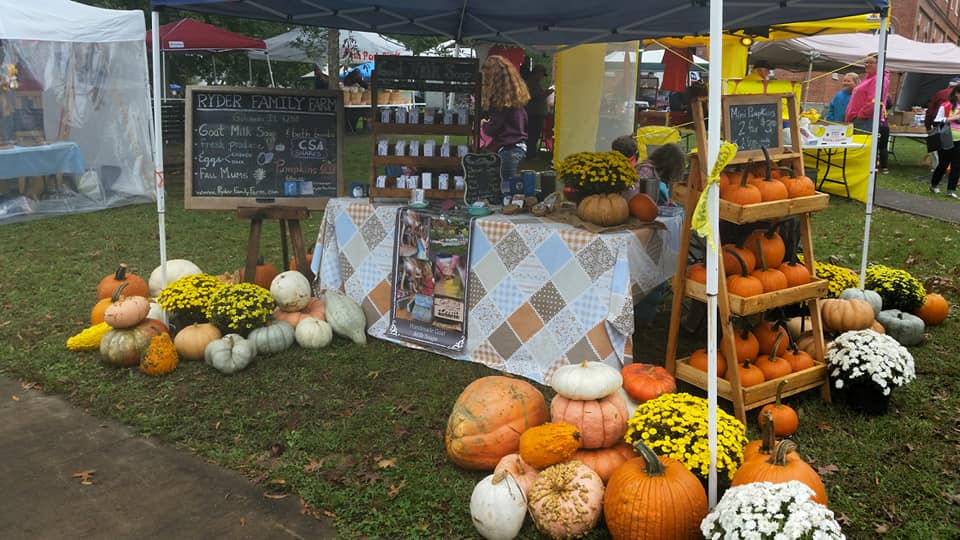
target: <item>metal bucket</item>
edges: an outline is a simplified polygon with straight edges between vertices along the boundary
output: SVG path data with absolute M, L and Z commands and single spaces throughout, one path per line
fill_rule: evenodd
M 640 178 L 637 183 L 638 193 L 644 193 L 651 197 L 656 203 L 659 193 L 659 180 L 655 178 Z

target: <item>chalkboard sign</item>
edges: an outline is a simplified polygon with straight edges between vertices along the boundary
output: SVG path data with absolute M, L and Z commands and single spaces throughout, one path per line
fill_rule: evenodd
M 16 108 L 14 115 L 15 136 L 18 144 L 24 146 L 44 144 L 44 122 L 42 102 L 40 92 L 25 91 L 16 93 Z
M 328 198 L 343 195 L 342 166 L 342 94 L 335 91 L 189 86 L 186 93 L 185 152 L 185 207 L 191 209 L 233 209 L 243 206 L 288 206 L 315 209 L 323 209 Z
M 487 153 L 489 154 L 467 154 L 461 159 L 465 178 L 465 186 L 464 201 L 468 206 L 478 201 L 485 201 L 489 204 L 499 205 L 503 204 L 503 197 L 501 189 L 501 157 L 497 154 Z
M 752 95 L 739 95 L 735 96 L 725 96 L 723 104 L 724 113 L 723 122 L 725 140 L 738 144 L 738 157 L 762 156 L 761 147 L 777 152 L 783 145 L 781 110 L 781 100 L 779 96 Z
M 427 81 L 442 81 L 448 84 L 455 84 L 472 85 L 479 78 L 479 65 L 477 60 L 472 58 L 459 59 L 406 56 L 377 55 L 375 62 L 375 68 L 379 84 L 383 89 L 402 82 L 416 81 L 424 86 Z

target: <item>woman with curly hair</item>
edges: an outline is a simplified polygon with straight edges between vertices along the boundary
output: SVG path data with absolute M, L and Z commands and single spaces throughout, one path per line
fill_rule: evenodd
M 528 88 L 514 65 L 504 57 L 493 55 L 487 58 L 481 68 L 482 78 L 481 103 L 484 110 L 488 112 L 489 118 L 482 123 L 481 129 L 491 140 L 483 147 L 488 151 L 497 153 L 501 158 L 501 181 L 507 181 L 516 176 L 520 161 L 526 156 L 527 125 L 527 114 L 525 108 L 530 99 Z

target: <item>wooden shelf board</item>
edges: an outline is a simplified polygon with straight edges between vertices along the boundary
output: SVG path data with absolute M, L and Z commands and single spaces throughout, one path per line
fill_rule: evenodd
M 385 199 L 402 199 L 409 200 L 411 195 L 411 189 L 385 188 L 370 187 L 369 192 L 370 199 L 380 198 Z M 464 190 L 440 190 L 431 189 L 423 191 L 426 199 L 435 200 L 444 200 L 449 199 L 462 201 L 464 196 Z
M 775 401 L 776 395 L 776 389 L 780 382 L 786 378 L 787 382 L 780 396 L 787 397 L 812 389 L 820 387 L 827 382 L 827 366 L 822 363 L 816 363 L 813 367 L 793 373 L 785 377 L 770 380 L 760 384 L 741 389 L 746 409 L 752 409 Z M 688 364 L 688 358 L 677 359 L 676 370 L 676 378 L 704 390 L 707 388 L 707 373 L 692 367 Z M 727 379 L 717 379 L 718 396 L 732 402 L 735 389 Z
M 401 165 L 441 168 L 448 170 L 458 170 L 462 169 L 462 165 L 461 158 L 455 157 L 437 157 L 415 156 L 374 156 L 371 158 L 374 165 Z
M 829 282 L 823 279 L 817 279 L 808 284 L 750 297 L 743 297 L 732 294 L 728 294 L 730 311 L 738 315 L 749 315 L 763 312 L 774 308 L 823 297 L 827 294 Z M 687 296 L 705 302 L 707 298 L 704 284 L 688 279 L 685 286 Z
M 750 223 L 767 220 L 778 220 L 788 216 L 797 215 L 827 209 L 829 202 L 829 194 L 819 192 L 814 195 L 778 201 L 773 201 L 747 205 L 739 205 L 721 199 L 719 203 L 720 207 L 720 218 L 726 221 L 738 224 Z M 673 199 L 678 202 L 685 202 L 688 194 L 687 184 L 675 184 L 673 188 Z M 695 192 L 695 196 L 699 197 L 699 192 Z
M 468 136 L 473 135 L 473 130 L 472 125 L 418 124 L 405 124 L 372 122 L 373 134 L 400 134 L 423 135 L 459 135 Z
M 799 157 L 803 157 L 803 153 L 799 151 L 794 151 L 790 148 L 784 147 L 776 151 L 768 149 L 771 161 L 777 161 Z M 734 165 L 747 163 L 751 161 L 755 164 L 764 162 L 762 155 L 758 158 L 751 155 L 746 156 L 737 156 L 732 159 L 728 165 Z M 751 151 L 755 153 L 760 151 Z

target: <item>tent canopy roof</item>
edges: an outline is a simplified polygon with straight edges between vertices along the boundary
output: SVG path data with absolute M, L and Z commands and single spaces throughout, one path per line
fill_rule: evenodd
M 372 61 L 376 54 L 411 54 L 403 44 L 376 33 L 356 31 L 343 31 L 339 37 L 341 62 L 347 64 L 356 64 Z M 266 60 L 268 54 L 271 61 L 282 61 L 312 63 L 319 65 L 326 65 L 326 55 L 312 55 L 306 49 L 306 42 L 311 38 L 302 27 L 265 39 L 265 51 L 251 51 L 247 55 L 254 59 Z
M 225 29 L 189 18 L 186 18 L 160 26 L 161 49 L 164 51 L 201 52 L 214 53 L 235 50 L 262 50 L 266 49 L 265 41 L 229 31 Z M 151 43 L 152 36 L 149 30 L 146 37 L 147 44 Z
M 583 43 L 621 41 L 668 36 L 704 35 L 709 32 L 710 10 L 707 1 L 647 0 L 643 2 L 624 2 L 620 0 L 600 0 L 588 3 L 581 0 L 486 0 L 482 2 L 466 0 L 380 0 L 376 3 L 359 0 L 275 0 L 269 3 L 231 0 L 151 0 L 154 7 L 167 7 L 296 24 L 389 33 L 444 36 L 461 42 L 486 41 L 535 45 L 575 45 Z M 729 2 L 724 5 L 723 23 L 726 31 L 757 27 L 764 27 L 788 21 L 804 21 L 857 14 L 887 8 L 888 0 L 842 0 L 835 2 L 816 0 L 754 0 L 747 2 Z
M 127 11 L 104 9 L 66 0 L 30 0 L 19 2 L 4 2 L 3 14 L 0 18 L 0 39 L 95 43 L 143 40 L 145 23 L 142 11 L 137 10 Z
M 751 49 L 751 63 L 763 59 L 775 67 L 796 71 L 808 70 L 812 55 L 814 70 L 836 70 L 852 64 L 860 64 L 865 57 L 877 51 L 877 36 L 873 34 L 848 34 L 844 35 L 818 36 L 758 43 Z M 908 72 L 941 74 L 960 73 L 960 48 L 950 43 L 922 43 L 891 33 L 887 38 L 886 59 L 886 70 L 893 72 Z

